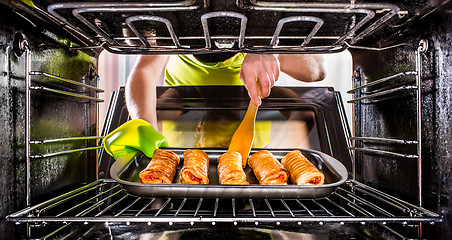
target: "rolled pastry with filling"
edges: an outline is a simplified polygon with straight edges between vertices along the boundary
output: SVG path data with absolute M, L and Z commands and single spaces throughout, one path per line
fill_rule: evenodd
M 282 165 L 289 171 L 291 181 L 297 185 L 322 185 L 324 182 L 324 174 L 317 169 L 299 150 L 293 150 L 283 157 L 281 161 Z
M 186 184 L 209 184 L 208 172 L 209 166 L 209 157 L 204 151 L 195 149 L 188 149 L 183 154 L 184 158 L 184 162 L 183 167 L 181 171 L 181 183 Z
M 260 184 L 267 185 L 286 185 L 289 176 L 288 172 L 284 166 L 274 157 L 272 153 L 266 150 L 260 150 L 252 155 L 248 160 L 248 164 L 253 170 L 254 174 L 258 180 Z
M 176 173 L 177 167 L 180 161 L 178 155 L 173 152 L 168 150 L 156 149 L 153 154 L 153 156 L 151 160 L 147 166 L 144 170 L 140 172 L 139 177 L 142 183 L 157 184 L 171 184 Z
M 218 159 L 218 167 L 217 165 L 219 180 L 219 184 L 236 185 L 246 185 L 250 184 L 246 181 L 246 175 L 243 169 L 242 164 L 242 160 L 241 156 L 239 152 L 228 152 L 221 155 Z

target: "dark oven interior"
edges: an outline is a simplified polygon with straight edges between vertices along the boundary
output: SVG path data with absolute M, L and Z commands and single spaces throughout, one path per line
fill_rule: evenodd
M 0 116 L 1 128 L 0 193 L 1 236 L 36 239 L 118 239 L 159 238 L 182 239 L 202 238 L 325 239 L 452 239 L 452 192 L 451 124 L 452 108 L 451 1 L 276 1 L 242 0 L 231 1 L 201 0 L 135 2 L 131 1 L 101 2 L 62 2 L 50 0 L 22 1 L 1 0 L 0 33 Z M 307 125 L 306 145 L 271 145 L 274 151 L 302 146 L 337 158 L 347 169 L 346 182 L 327 195 L 318 198 L 250 197 L 184 197 L 179 194 L 155 197 L 130 195 L 109 173 L 114 160 L 103 150 L 102 138 L 129 119 L 122 86 L 107 99 L 99 98 L 99 82 L 110 80 L 98 78 L 99 56 L 102 50 L 117 54 L 183 54 L 225 52 L 270 53 L 281 54 L 306 53 L 325 54 L 350 50 L 353 60 L 353 74 L 350 88 L 345 94 L 330 87 L 275 87 L 258 112 L 258 123 L 275 122 L 282 126 L 289 121 Z M 171 113 L 182 110 L 186 117 L 177 121 L 194 125 L 225 112 L 238 114 L 231 122 L 236 125 L 244 115 L 249 100 L 245 88 L 240 86 L 188 87 L 158 87 L 158 119 L 163 122 L 176 122 Z M 102 101 L 109 103 L 106 120 L 99 122 L 99 105 Z M 185 137 L 176 148 L 197 147 Z M 352 115 L 345 114 L 344 104 L 353 105 Z M 341 94 L 353 95 L 351 100 L 343 102 Z M 139 161 L 138 156 L 131 156 L 132 161 Z M 169 92 L 179 93 L 168 97 Z

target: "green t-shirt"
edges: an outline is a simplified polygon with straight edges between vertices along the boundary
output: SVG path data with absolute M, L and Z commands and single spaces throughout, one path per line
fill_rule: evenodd
M 164 86 L 187 86 L 204 85 L 208 86 L 217 85 L 244 85 L 239 77 L 241 66 L 246 53 L 238 53 L 225 61 L 214 63 L 207 63 L 199 61 L 192 55 L 172 55 L 166 65 Z M 196 141 L 193 147 L 227 147 L 233 134 L 240 123 L 226 123 L 217 121 L 206 123 L 202 134 L 194 134 L 202 136 L 200 139 L 192 139 Z M 180 135 L 186 133 L 181 129 L 186 129 L 181 124 L 177 124 L 172 121 L 163 121 L 163 134 L 168 140 L 172 147 L 187 147 L 186 140 L 192 138 Z M 257 121 L 255 127 L 255 134 L 253 147 L 263 147 L 269 142 L 270 126 L 270 121 Z M 194 125 L 193 128 L 199 128 Z
M 243 85 L 239 77 L 241 65 L 246 54 L 244 53 L 238 53 L 225 61 L 214 63 L 205 63 L 198 60 L 192 55 L 172 55 L 169 60 L 166 67 L 164 85 L 169 86 L 210 85 Z

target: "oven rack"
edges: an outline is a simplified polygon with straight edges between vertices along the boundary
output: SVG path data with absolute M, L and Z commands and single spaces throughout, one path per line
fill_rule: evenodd
M 291 2 L 248 0 L 240 0 L 222 7 L 217 7 L 221 3 L 212 4 L 210 0 L 183 0 L 179 1 L 149 2 L 70 2 L 54 3 L 47 6 L 47 11 L 41 10 L 84 43 L 85 47 L 96 49 L 102 47 L 113 53 L 136 54 L 158 54 L 165 53 L 174 54 L 178 53 L 183 54 L 222 51 L 262 52 L 337 52 L 343 50 L 368 36 L 400 12 L 399 7 L 393 4 L 381 3 L 351 3 L 325 2 Z M 224 30 L 216 26 L 210 26 L 209 21 L 217 21 L 222 18 L 227 24 Z M 298 24 L 303 27 L 294 28 L 286 27 L 291 24 Z M 277 20 L 265 21 L 269 17 L 281 16 Z M 212 47 L 212 42 L 221 45 L 220 49 Z M 236 29 L 239 33 L 231 33 L 231 29 Z M 330 24 L 338 24 L 340 18 L 341 27 Z M 185 27 L 184 22 L 192 24 Z
M 104 92 L 104 90 L 91 85 L 70 79 L 65 78 L 52 74 L 40 71 L 34 71 L 28 70 L 26 76 L 27 81 L 30 81 L 28 89 L 35 91 L 44 91 L 66 96 L 72 97 L 76 99 L 81 99 L 89 101 L 91 100 L 95 102 L 104 102 L 104 100 L 97 97 L 93 97 L 88 94 L 87 90 L 90 90 L 96 93 L 100 93 Z M 82 87 L 86 90 L 84 90 L 79 93 L 75 92 L 73 88 L 69 91 L 56 88 L 46 87 L 48 86 L 41 85 L 39 81 L 32 81 L 36 83 L 32 86 L 31 84 L 32 80 L 32 76 L 39 76 L 45 78 L 62 82 L 67 83 L 75 87 L 77 86 Z M 29 65 L 28 58 L 32 59 L 27 53 L 26 60 Z
M 443 221 L 438 214 L 399 199 L 351 179 L 345 184 L 337 189 L 331 196 L 319 199 L 226 199 L 218 198 L 214 199 L 160 198 L 144 198 L 130 195 L 113 180 L 101 179 L 74 190 L 7 216 L 7 220 L 16 224 L 27 223 L 38 226 L 53 222 L 68 224 L 72 222 L 93 223 L 142 223 L 188 224 L 206 223 L 213 225 L 219 223 L 265 225 L 300 225 L 304 222 L 318 223 L 320 225 L 327 223 L 358 223 L 362 224 L 371 223 L 378 223 L 384 225 L 392 223 L 400 223 L 404 225 L 414 225 L 424 222 L 432 224 Z
M 392 95 L 408 91 L 413 91 L 415 96 L 416 106 L 416 117 L 414 120 L 416 124 L 416 139 L 407 139 L 379 136 L 352 136 L 348 127 L 347 129 L 348 149 L 351 150 L 353 155 L 359 152 L 364 153 L 376 154 L 396 158 L 415 159 L 417 163 L 418 206 L 422 206 L 423 202 L 422 195 L 422 124 L 422 73 L 422 56 L 428 49 L 428 41 L 423 39 L 419 43 L 415 52 L 415 69 L 396 73 L 388 76 L 370 81 L 365 79 L 364 83 L 360 83 L 361 76 L 352 76 L 355 87 L 346 92 L 353 95 L 353 99 L 346 102 L 354 104 L 354 108 L 360 108 L 362 104 L 375 104 L 385 100 L 388 95 Z M 416 154 L 405 153 L 382 149 L 382 144 L 391 145 L 395 144 L 402 145 L 412 145 L 416 147 Z M 404 77 L 410 78 L 412 75 L 414 80 L 404 80 L 402 84 L 392 84 L 391 81 L 400 79 Z M 381 147 L 362 147 L 364 143 L 378 143 Z M 379 51 L 385 49 L 365 49 L 372 51 Z M 347 121 L 342 119 L 343 125 Z M 398 47 L 402 47 L 406 45 L 399 45 Z M 373 87 L 375 89 L 368 90 Z
M 98 93 L 105 91 L 97 87 L 98 81 L 98 76 L 94 69 L 90 67 L 87 71 L 87 74 L 83 77 L 82 82 L 66 78 L 42 71 L 32 71 L 32 51 L 25 37 L 19 40 L 19 50 L 25 54 L 24 58 L 25 62 L 25 140 L 26 184 L 26 202 L 29 207 L 31 200 L 31 163 L 32 159 L 39 159 L 80 152 L 97 151 L 103 148 L 96 143 L 95 146 L 87 144 L 89 140 L 95 140 L 96 142 L 104 138 L 101 136 L 71 136 L 62 138 L 46 139 L 31 139 L 32 92 L 41 91 L 53 93 L 60 96 L 70 97 L 85 105 L 93 103 L 97 104 L 105 101 L 98 97 Z M 86 145 L 79 148 L 64 149 L 54 152 L 50 152 L 35 154 L 32 153 L 32 146 L 56 143 L 65 143 L 74 141 L 85 141 Z M 53 84 L 54 87 L 49 87 L 42 83 L 42 79 L 33 78 L 33 76 L 50 79 L 50 81 L 56 81 L 60 84 Z M 62 82 L 67 84 L 71 87 L 63 87 Z M 91 79 L 95 86 L 88 84 Z M 82 89 L 75 89 L 80 86 Z
M 80 82 L 70 79 L 65 78 L 52 74 L 40 71 L 29 71 L 26 77 L 29 86 L 27 91 L 44 91 L 66 96 L 73 97 L 77 99 L 82 99 L 88 101 L 93 101 L 97 103 L 105 101 L 97 97 L 90 97 L 86 90 L 89 90 L 93 91 L 97 94 L 98 93 L 104 92 L 104 90 L 91 85 Z M 56 88 L 52 88 L 41 85 L 39 81 L 33 81 L 35 85 L 31 86 L 31 76 L 39 76 L 48 78 L 52 80 L 68 83 L 73 86 L 79 86 L 87 89 L 80 92 L 85 94 L 76 93 L 72 87 L 70 91 L 63 90 Z M 100 140 L 104 138 L 101 136 L 84 136 L 82 137 L 71 137 L 51 139 L 37 140 L 29 140 L 27 145 L 38 145 L 76 141 Z M 43 154 L 32 154 L 30 152 L 28 158 L 33 159 L 40 158 L 44 158 L 73 153 L 100 149 L 104 148 L 101 146 L 90 146 L 76 149 L 71 149 L 62 151 Z M 27 119 L 29 119 L 29 114 L 27 111 Z

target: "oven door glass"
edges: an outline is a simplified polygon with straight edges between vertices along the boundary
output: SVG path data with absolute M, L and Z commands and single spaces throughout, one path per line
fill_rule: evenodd
M 247 110 L 235 110 L 210 109 L 206 110 L 158 110 L 158 127 L 160 132 L 168 139 L 169 147 L 182 148 L 228 148 L 233 134 L 240 124 Z M 320 144 L 315 111 L 310 109 L 271 110 L 262 108 L 257 112 L 253 148 L 270 148 L 274 149 L 297 148 L 320 150 Z

